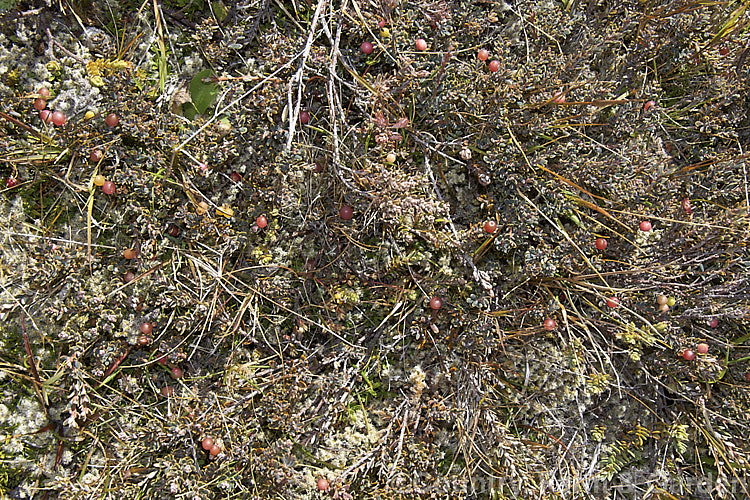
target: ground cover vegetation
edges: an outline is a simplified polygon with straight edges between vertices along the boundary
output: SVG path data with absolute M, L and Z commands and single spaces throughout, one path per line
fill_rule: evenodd
M 356 0 L 142 1 L 0 1 L 0 241 L 0 494 L 13 498 L 748 498 L 750 379 L 750 238 L 747 151 L 750 142 L 749 1 L 633 0 L 364 1 Z

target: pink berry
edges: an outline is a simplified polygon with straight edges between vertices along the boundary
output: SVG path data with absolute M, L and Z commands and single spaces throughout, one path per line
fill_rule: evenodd
M 489 220 L 485 222 L 484 227 L 484 231 L 491 234 L 495 232 L 497 229 L 497 224 L 494 220 Z
M 386 20 L 384 19 L 380 19 L 378 23 L 378 27 L 380 28 L 384 28 L 386 24 Z
M 209 451 L 214 445 L 214 441 L 211 437 L 207 437 L 203 439 L 201 444 L 203 449 L 207 451 Z
M 66 118 L 65 114 L 60 111 L 54 111 L 51 116 L 51 120 L 54 125 L 61 126 L 65 123 L 66 119 Z
M 319 477 L 317 481 L 316 486 L 319 491 L 327 491 L 329 488 L 329 482 L 326 478 L 322 477 Z
M 367 55 L 371 54 L 373 52 L 374 48 L 372 43 L 367 41 L 366 41 L 362 43 L 360 48 L 361 52 Z
M 613 296 L 614 297 L 611 297 L 607 298 L 606 302 L 607 306 L 611 308 L 615 308 L 619 306 L 620 302 L 618 298 Z
M 309 112 L 305 111 L 301 111 L 303 112 L 300 112 L 299 119 L 302 124 L 307 124 L 310 120 L 311 117 Z
M 340 209 L 339 216 L 344 220 L 349 220 L 353 218 L 353 210 L 350 206 L 346 205 L 342 205 Z
M 598 250 L 604 250 L 607 248 L 608 244 L 607 240 L 604 238 L 597 238 L 595 241 L 595 245 Z
M 640 230 L 644 232 L 648 232 L 652 230 L 652 225 L 650 221 L 643 220 L 639 225 Z
M 566 97 L 564 93 L 560 91 L 555 93 L 553 97 L 553 101 L 558 104 L 562 104 L 566 102 Z
M 750 382 L 750 371 L 749 371 L 745 373 L 745 377 L 746 381 Z
M 96 149 L 96 148 L 91 150 L 90 154 L 90 158 L 89 158 L 91 162 L 95 163 L 99 162 L 102 158 L 103 157 L 103 153 L 100 149 Z
M 701 354 L 705 354 L 707 353 L 709 349 L 709 345 L 705 343 L 699 343 L 696 347 L 696 351 Z
M 720 55 L 723 57 L 723 56 L 727 56 L 730 52 L 730 51 L 729 47 L 725 46 L 722 46 L 719 50 Z
M 442 300 L 438 297 L 434 297 L 430 300 L 429 305 L 432 310 L 436 311 L 440 309 L 442 305 Z
M 45 123 L 50 123 L 52 117 L 52 113 L 50 110 L 44 109 L 40 111 L 39 116 L 41 120 Z
M 417 50 L 419 51 L 423 51 L 427 49 L 427 43 L 424 39 L 420 38 L 421 39 L 417 39 L 415 45 Z
M 107 125 L 111 128 L 112 128 L 116 127 L 119 123 L 119 119 L 118 117 L 115 113 L 111 113 L 106 116 L 105 121 Z
M 102 189 L 102 191 L 106 194 L 111 195 L 115 193 L 116 189 L 116 188 L 115 184 L 111 181 L 107 181 L 103 184 Z
M 233 182 L 237 183 L 241 182 L 242 178 L 241 175 L 237 172 L 233 172 L 230 174 L 230 178 Z
M 648 100 L 644 105 L 644 110 L 645 112 L 649 112 L 650 111 L 656 107 L 656 102 L 652 100 Z
M 181 368 L 177 367 L 173 367 L 170 372 L 170 376 L 174 379 L 179 379 L 183 377 L 183 371 Z
M 217 445 L 214 444 L 210 449 L 209 452 L 211 456 L 215 456 L 221 453 L 222 449 L 222 448 Z
M 497 60 L 493 60 L 489 63 L 488 67 L 489 71 L 494 73 L 498 71 L 500 67 L 500 62 Z
M 48 88 L 46 87 L 42 87 L 38 89 L 37 94 L 46 99 L 47 98 L 50 96 L 50 92 Z
M 555 330 L 556 326 L 556 322 L 553 318 L 549 318 L 544 321 L 543 325 L 545 330 L 550 331 L 551 331 Z
M 692 214 L 692 206 L 690 201 L 689 198 L 684 198 L 681 202 L 681 206 L 683 210 L 686 214 Z
M 11 188 L 15 187 L 18 183 L 18 180 L 14 177 L 8 177 L 8 178 L 5 183 L 7 188 Z
M 690 361 L 694 360 L 696 356 L 695 352 L 689 349 L 687 349 L 683 351 L 682 356 L 685 360 Z
M 40 111 L 46 108 L 47 104 L 46 100 L 42 98 L 38 98 L 34 100 L 34 106 L 36 110 Z
M 261 215 L 256 218 L 256 225 L 261 229 L 267 227 L 268 223 L 267 218 L 263 215 Z
M 487 60 L 489 56 L 489 51 L 486 49 L 480 49 L 477 54 L 478 59 L 483 62 Z
M 712 328 L 717 328 L 719 324 L 719 320 L 716 318 L 712 318 L 709 322 L 709 326 Z

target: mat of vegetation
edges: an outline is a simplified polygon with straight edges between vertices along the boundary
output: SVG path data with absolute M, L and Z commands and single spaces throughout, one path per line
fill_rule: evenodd
M 0 498 L 526 498 L 748 498 L 750 382 L 750 164 L 750 1 L 527 0 L 467 1 L 255 0 L 35 1 L 4 0 L 0 10 Z

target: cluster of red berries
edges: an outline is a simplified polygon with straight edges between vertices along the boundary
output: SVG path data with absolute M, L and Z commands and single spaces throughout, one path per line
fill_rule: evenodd
M 708 352 L 709 348 L 708 344 L 704 343 L 699 343 L 696 347 L 694 352 L 692 349 L 686 349 L 682 352 L 682 356 L 685 360 L 690 361 L 694 360 L 696 357 L 696 352 L 700 354 L 704 355 Z
M 219 445 L 215 443 L 213 439 L 209 437 L 203 439 L 201 444 L 203 449 L 208 452 L 211 456 L 215 456 L 221 453 L 222 449 Z
M 478 50 L 477 57 L 480 61 L 485 62 L 489 57 L 489 51 L 485 48 Z M 498 71 L 500 67 L 500 61 L 495 59 L 489 62 L 488 67 L 489 71 L 494 73 Z
M 43 87 L 38 90 L 39 97 L 34 100 L 34 107 L 39 113 L 40 119 L 45 123 L 52 123 L 57 126 L 62 126 L 66 120 L 65 114 L 59 110 L 51 111 L 47 109 L 47 100 L 50 96 L 49 88 Z

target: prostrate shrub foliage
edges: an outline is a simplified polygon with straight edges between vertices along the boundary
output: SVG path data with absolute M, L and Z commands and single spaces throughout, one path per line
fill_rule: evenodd
M 22 498 L 748 498 L 750 384 L 748 158 L 750 135 L 748 2 L 531 1 L 501 2 L 215 1 L 63 2 L 0 2 L 0 171 L 4 184 L 0 209 L 0 495 Z

